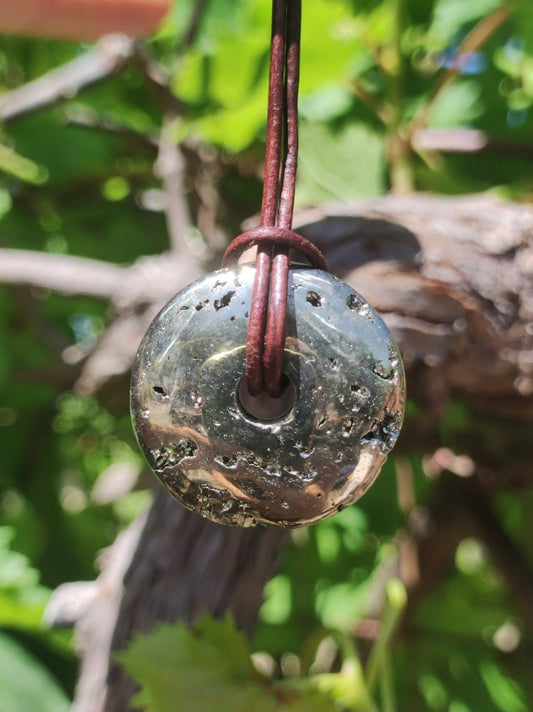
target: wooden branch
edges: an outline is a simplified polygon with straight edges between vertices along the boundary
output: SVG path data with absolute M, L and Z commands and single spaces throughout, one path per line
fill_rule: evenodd
M 182 106 L 170 89 L 168 72 L 151 57 L 146 46 L 121 34 L 111 34 L 105 36 L 83 55 L 7 93 L 0 97 L 0 121 L 7 123 L 18 119 L 50 106 L 72 99 L 83 89 L 102 80 L 119 71 L 128 63 L 136 66 L 152 93 L 159 107 L 166 113 L 180 113 Z M 192 24 L 188 31 L 193 33 L 187 41 L 193 41 L 207 2 L 201 1 L 190 19 Z
M 152 153 L 157 150 L 158 146 L 157 137 L 137 131 L 105 115 L 102 115 L 88 108 L 70 107 L 64 112 L 64 122 L 66 126 L 90 130 L 110 134 L 119 138 L 124 139 L 142 149 L 150 151 Z
M 81 89 L 100 81 L 120 70 L 133 54 L 135 44 L 124 35 L 117 34 L 104 37 L 83 55 L 0 97 L 0 121 L 10 122 L 62 101 L 73 98 Z
M 189 251 L 186 240 L 189 235 L 193 225 L 185 193 L 184 178 L 184 161 L 181 148 L 173 138 L 172 131 L 175 118 L 170 114 L 164 120 L 160 135 L 158 158 L 154 170 L 161 179 L 165 196 L 165 213 L 171 251 L 179 255 L 187 255 Z
M 463 127 L 454 129 L 420 129 L 412 136 L 411 143 L 414 150 L 421 152 L 458 153 L 499 153 L 507 155 L 511 154 L 521 157 L 533 155 L 533 143 L 505 140 L 493 139 L 484 132 L 477 129 Z
M 160 255 L 140 258 L 134 265 L 124 270 L 124 277 L 113 296 L 112 302 L 116 315 L 102 336 L 98 345 L 85 362 L 81 375 L 75 386 L 80 393 L 91 394 L 101 389 L 108 382 L 114 383 L 118 378 L 121 385 L 117 394 L 111 392 L 106 399 L 109 406 L 122 412 L 128 407 L 123 399 L 129 388 L 123 384 L 129 382 L 129 373 L 138 346 L 148 326 L 164 303 L 192 281 L 200 277 L 202 273 L 202 266 L 189 251 L 184 254 L 166 253 Z
M 68 295 L 81 295 L 110 301 L 117 312 L 116 317 L 104 332 L 96 349 L 88 356 L 77 382 L 77 390 L 84 394 L 94 393 L 108 380 L 128 373 L 138 345 L 146 329 L 162 304 L 191 281 L 201 276 L 201 265 L 189 252 L 143 257 L 130 267 L 121 267 L 104 261 L 33 251 L 0 248 L 0 284 L 23 285 L 51 290 Z
M 530 206 L 499 202 L 487 195 L 452 198 L 413 195 L 405 197 L 391 196 L 356 206 L 331 206 L 299 214 L 297 225 L 301 232 L 327 251 L 331 269 L 357 289 L 383 314 L 400 346 L 407 369 L 411 396 L 419 399 L 437 418 L 448 401 L 459 398 L 486 411 L 530 419 L 533 414 L 533 339 L 529 334 L 533 313 L 531 267 L 533 259 L 533 210 Z
M 83 295 L 108 300 L 118 291 L 127 269 L 104 261 L 35 251 L 0 248 L 0 283 L 33 286 L 60 292 L 71 295 Z

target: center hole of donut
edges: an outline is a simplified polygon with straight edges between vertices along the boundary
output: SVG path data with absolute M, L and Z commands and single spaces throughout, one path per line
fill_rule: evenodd
M 241 379 L 237 392 L 239 405 L 246 414 L 256 420 L 263 421 L 273 421 L 281 419 L 284 416 L 292 409 L 296 401 L 296 388 L 290 379 L 283 373 L 281 385 L 281 395 L 275 399 L 264 392 L 258 396 L 252 396 L 249 392 L 245 376 Z

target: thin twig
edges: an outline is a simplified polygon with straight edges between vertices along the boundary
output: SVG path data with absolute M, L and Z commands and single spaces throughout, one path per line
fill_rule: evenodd
M 164 66 L 157 62 L 151 54 L 146 44 L 137 41 L 135 45 L 134 62 L 144 79 L 155 101 L 164 114 L 177 116 L 183 114 L 183 107 L 182 103 L 171 90 L 169 72 Z M 196 0 L 188 25 L 184 32 L 183 39 L 178 50 L 178 55 L 182 55 L 195 41 L 209 0 Z
M 185 163 L 181 147 L 173 137 L 173 129 L 183 112 L 183 105 L 171 90 L 169 72 L 153 58 L 145 45 L 136 44 L 135 61 L 163 114 L 162 126 L 159 138 L 159 148 L 155 171 L 161 179 L 166 198 L 165 211 L 171 251 L 182 256 L 187 255 L 189 251 L 185 239 L 193 224 L 185 193 L 184 177 L 185 171 Z M 195 40 L 209 0 L 197 0 L 179 50 L 182 54 Z
M 374 97 L 364 89 L 358 81 L 356 80 L 350 83 L 350 88 L 357 98 L 365 104 L 385 126 L 388 124 L 388 118 L 386 108 Z
M 209 0 L 196 0 L 196 1 L 189 20 L 189 24 L 183 35 L 180 45 L 180 52 L 183 52 L 194 43 L 197 37 L 205 11 L 207 8 Z
M 155 171 L 161 179 L 165 195 L 165 212 L 171 251 L 182 255 L 187 254 L 188 250 L 185 240 L 191 229 L 192 221 L 185 194 L 184 179 L 184 159 L 180 147 L 172 137 L 172 130 L 174 119 L 165 117 L 161 131 L 158 156 L 155 166 Z
M 462 487 L 462 495 L 474 525 L 474 535 L 478 536 L 482 542 L 486 546 L 493 563 L 502 577 L 525 625 L 529 631 L 533 630 L 533 612 L 531 604 L 533 597 L 533 571 L 532 564 L 526 556 L 524 550 L 513 541 L 503 527 L 500 519 L 495 512 L 486 492 L 474 482 L 474 486 Z
M 170 86 L 170 75 L 166 68 L 155 60 L 144 43 L 138 42 L 135 45 L 135 51 L 132 58 L 133 63 L 139 72 L 152 96 L 154 101 L 163 114 L 170 114 L 179 115 L 183 113 L 183 107 L 182 103 L 173 93 Z
M 158 142 L 157 138 L 149 134 L 139 132 L 104 115 L 99 114 L 91 109 L 79 107 L 70 107 L 65 110 L 64 119 L 66 126 L 91 130 L 113 135 L 153 151 L 158 149 Z
M 183 112 L 181 103 L 171 90 L 169 72 L 151 56 L 146 46 L 138 43 L 136 47 L 134 62 L 141 73 L 155 101 L 163 114 L 162 124 L 158 144 L 158 156 L 154 168 L 156 173 L 161 179 L 166 198 L 165 211 L 171 251 L 183 255 L 188 252 L 185 242 L 185 237 L 192 227 L 192 220 L 185 196 L 184 181 L 184 161 L 181 149 L 172 136 L 172 130 L 174 123 Z
M 120 70 L 133 54 L 134 43 L 124 35 L 115 34 L 106 36 L 99 41 L 85 54 L 6 94 L 0 98 L 0 120 L 7 122 L 15 120 L 67 99 L 71 99 L 83 88 L 100 81 Z
M 407 604 L 407 593 L 404 585 L 399 578 L 395 577 L 386 582 L 385 599 L 381 619 L 381 626 L 379 634 L 373 646 L 368 659 L 366 669 L 366 679 L 369 692 L 373 693 L 377 685 L 385 661 L 389 656 L 391 645 L 396 634 Z

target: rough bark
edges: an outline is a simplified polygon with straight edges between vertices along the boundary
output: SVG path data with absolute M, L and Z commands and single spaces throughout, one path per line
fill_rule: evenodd
M 410 394 L 430 403 L 437 414 L 449 398 L 458 398 L 487 411 L 505 416 L 530 418 L 532 414 L 533 374 L 531 325 L 533 318 L 533 212 L 530 207 L 497 202 L 488 196 L 456 198 L 417 196 L 400 198 L 392 196 L 363 205 L 356 218 L 353 207 L 305 212 L 299 219 L 302 232 L 327 249 L 331 267 L 365 296 L 383 315 L 400 345 L 409 377 Z
M 286 531 L 262 528 L 247 530 L 225 527 L 209 522 L 177 505 L 162 488 L 158 486 L 152 508 L 133 560 L 124 581 L 124 594 L 115 627 L 112 646 L 115 650 L 123 648 L 135 632 L 149 630 L 156 620 L 167 621 L 182 620 L 192 622 L 207 611 L 219 617 L 230 611 L 238 627 L 251 633 L 262 598 L 263 588 L 275 569 L 280 553 L 287 538 Z M 109 691 L 104 709 L 108 712 L 127 709 L 134 687 L 118 664 L 111 663 L 108 680 Z M 161 537 L 161 527 L 165 530 Z
M 432 451 L 439 446 L 439 423 L 448 403 L 459 400 L 480 415 L 471 431 L 457 437 L 458 451 L 476 463 L 469 475 L 487 498 L 494 489 L 530 485 L 532 476 L 526 444 L 533 414 L 533 208 L 499 202 L 490 197 L 442 198 L 415 195 L 404 198 L 388 197 L 355 206 L 333 206 L 305 212 L 298 217 L 297 227 L 326 251 L 332 269 L 358 290 L 383 313 L 404 354 L 409 392 L 420 408 L 420 416 L 408 419 L 398 448 Z M 245 531 L 220 528 L 185 512 L 162 492 L 157 495 L 124 582 L 124 591 L 114 631 L 113 647 L 122 648 L 134 630 L 147 630 L 158 620 L 193 619 L 205 609 L 219 615 L 231 609 L 243 629 L 252 629 L 263 585 L 273 571 L 284 542 L 282 533 L 267 530 Z M 111 372 L 104 364 L 116 358 L 117 342 L 106 340 L 87 362 L 80 382 L 103 388 L 103 395 L 123 404 L 127 396 L 124 379 L 144 326 L 161 301 L 176 288 L 176 276 L 150 262 L 151 279 L 136 281 L 134 292 L 115 292 L 116 324 L 127 317 L 136 324 L 130 339 L 120 338 L 121 367 Z M 421 518 L 411 517 L 410 541 L 415 543 L 419 574 L 410 583 L 414 601 L 443 575 L 464 529 L 445 535 L 452 513 L 459 511 L 451 506 L 457 491 L 451 497 L 438 488 Z M 105 712 L 124 712 L 132 687 L 118 667 L 111 667 Z M 493 531 L 490 507 L 474 522 L 470 512 L 464 530 L 486 538 L 488 530 Z M 496 565 L 503 565 L 513 551 L 512 543 L 501 535 L 493 548 Z M 83 693 L 83 675 L 75 704 L 75 712 L 101 712 Z M 491 428 L 499 433 L 497 444 L 481 434 Z M 84 627 L 84 650 L 90 649 L 92 632 Z M 512 582 L 522 603 L 524 599 L 523 581 Z M 157 283 L 157 300 L 149 291 Z M 526 564 L 526 588 L 531 584 Z

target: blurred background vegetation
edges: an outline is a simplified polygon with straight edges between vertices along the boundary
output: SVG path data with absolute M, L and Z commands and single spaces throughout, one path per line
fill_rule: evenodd
M 89 45 L 2 36 L 0 50 L 0 247 L 92 258 L 122 265 L 169 249 L 161 180 L 154 168 L 162 124 L 170 140 L 182 142 L 187 164 L 185 188 L 196 228 L 187 234 L 188 247 L 215 266 L 226 243 L 259 208 L 264 145 L 270 14 L 269 0 L 213 0 L 202 4 L 198 27 L 186 36 L 196 6 L 192 0 L 179 0 L 158 35 L 142 46 L 136 56 L 100 81 L 49 102 L 10 114 L 6 100 L 19 87 L 91 52 Z M 529 0 L 304 0 L 301 89 L 301 144 L 297 198 L 298 207 L 416 190 L 455 194 L 492 190 L 504 197 L 529 203 L 533 195 L 533 6 Z M 151 481 L 133 437 L 125 396 L 120 406 L 74 388 L 81 362 L 94 350 L 111 316 L 108 302 L 35 288 L 5 286 L 0 289 L 0 710 L 4 712 L 62 712 L 72 697 L 77 665 L 70 632 L 48 630 L 41 620 L 51 590 L 63 582 L 93 579 L 97 556 L 137 514 L 149 506 Z M 356 665 L 346 650 L 356 638 L 363 651 L 376 636 L 358 625 L 363 620 L 381 624 L 403 606 L 402 591 L 389 591 L 389 611 L 373 613 L 372 587 L 396 548 L 407 518 L 394 483 L 399 467 L 410 469 L 416 506 L 422 508 L 433 485 L 424 442 L 416 453 L 389 462 L 374 487 L 361 501 L 330 520 L 293 534 L 279 573 L 268 583 L 252 648 L 257 666 L 276 677 L 293 678 L 306 671 L 325 674 L 334 670 L 339 648 Z M 469 537 L 460 542 L 450 576 L 419 603 L 409 626 L 380 652 L 379 672 L 365 683 L 383 711 L 528 712 L 533 698 L 533 642 L 505 585 L 480 542 Z M 499 494 L 495 505 L 505 531 L 533 558 L 532 492 Z M 446 447 L 471 414 L 458 402 L 443 416 L 441 446 Z M 323 677 L 323 689 L 348 710 L 374 709 L 364 695 L 354 698 Z M 118 471 L 130 484 L 121 498 L 102 496 L 103 484 Z M 163 97 L 145 67 L 156 68 L 172 90 Z M 342 668 L 352 683 L 359 673 Z M 300 709 L 323 709 L 310 701 Z

